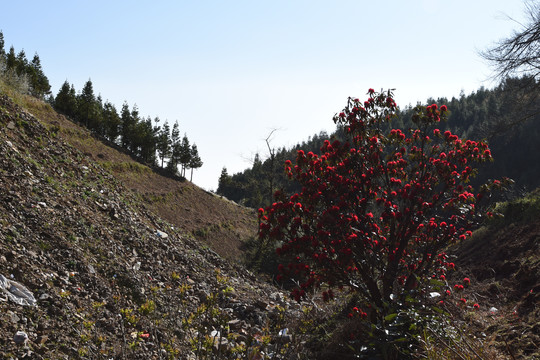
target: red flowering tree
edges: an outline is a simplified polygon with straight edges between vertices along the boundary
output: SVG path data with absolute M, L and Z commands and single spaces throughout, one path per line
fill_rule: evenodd
M 391 91 L 378 93 L 370 88 L 368 100 L 363 103 L 350 97 L 346 108 L 333 118 L 335 122 L 343 126 L 348 138 L 347 142 L 326 141 L 320 155 L 298 151 L 296 164 L 286 161 L 285 171 L 302 185 L 301 192 L 290 196 L 277 192 L 275 203 L 265 209 L 259 209 L 260 227 L 259 237 L 279 243 L 278 254 L 289 260 L 278 268 L 283 276 L 293 276 L 299 279 L 298 287 L 291 292 L 298 301 L 310 290 L 321 290 L 324 299 L 332 298 L 336 288 L 355 292 L 362 308 L 354 312 L 374 323 L 381 323 L 403 305 L 410 296 L 425 294 L 434 279 L 444 279 L 445 272 L 453 267 L 443 250 L 450 244 L 471 235 L 470 223 L 478 212 L 477 203 L 489 187 L 483 187 L 481 193 L 475 193 L 468 182 L 475 173 L 475 165 L 492 159 L 487 143 L 460 139 L 449 131 L 439 131 L 438 124 L 448 115 L 446 106 L 417 107 L 412 120 L 416 127 L 407 131 L 391 128 L 390 120 L 396 115 L 397 107 Z

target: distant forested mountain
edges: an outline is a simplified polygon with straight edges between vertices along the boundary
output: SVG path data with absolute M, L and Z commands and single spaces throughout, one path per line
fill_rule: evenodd
M 272 201 L 273 194 L 276 189 L 281 189 L 288 192 L 296 192 L 300 190 L 297 183 L 288 180 L 284 172 L 284 164 L 286 160 L 295 160 L 297 151 L 301 149 L 307 152 L 311 151 L 315 153 L 319 153 L 324 141 L 332 137 L 339 137 L 340 133 L 339 129 L 331 135 L 323 132 L 314 135 L 307 140 L 289 149 L 282 148 L 278 150 L 272 149 L 265 160 L 261 160 L 260 154 L 256 154 L 252 166 L 244 171 L 232 175 L 228 174 L 227 169 L 223 168 L 219 181 L 217 193 L 246 206 L 255 208 L 267 205 Z
M 519 193 L 532 190 L 540 185 L 540 83 L 530 76 L 520 78 L 508 78 L 492 89 L 481 88 L 469 95 L 461 94 L 459 98 L 448 98 L 427 99 L 426 104 L 447 105 L 450 115 L 447 122 L 440 125 L 440 130 L 449 130 L 465 139 L 486 139 L 489 143 L 495 162 L 483 166 L 474 181 L 475 185 L 480 184 L 491 178 L 509 177 L 515 181 L 515 190 Z M 285 160 L 295 161 L 298 149 L 319 153 L 324 140 L 334 138 L 342 140 L 344 135 L 339 127 L 333 134 L 321 133 L 289 149 L 283 148 L 269 153 L 264 160 L 257 154 L 251 167 L 242 172 L 230 175 L 224 167 L 220 177 L 217 193 L 235 201 L 254 208 L 263 207 L 272 202 L 272 193 L 280 188 L 289 194 L 300 190 L 297 183 L 286 178 L 284 171 Z M 411 127 L 412 105 L 401 109 L 397 117 L 392 122 L 392 127 L 405 130 Z

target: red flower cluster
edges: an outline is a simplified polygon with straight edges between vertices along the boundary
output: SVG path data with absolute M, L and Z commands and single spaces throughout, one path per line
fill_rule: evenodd
M 361 105 L 359 99 L 350 99 L 346 108 L 334 118 L 335 122 L 343 126 L 349 138 L 344 142 L 326 140 L 319 155 L 298 150 L 295 166 L 290 161 L 285 164 L 286 174 L 301 184 L 302 191 L 289 197 L 280 191 L 276 196 L 276 202 L 265 209 L 259 209 L 260 236 L 280 244 L 277 253 L 289 261 L 279 267 L 281 274 L 300 279 L 299 287 L 291 293 L 298 301 L 311 289 L 317 289 L 324 283 L 329 289 L 346 287 L 355 290 L 382 315 L 387 305 L 412 289 L 428 289 L 431 279 L 445 280 L 446 271 L 456 268 L 442 251 L 448 244 L 470 236 L 471 219 L 478 213 L 477 204 L 482 197 L 469 185 L 476 164 L 492 159 L 486 143 L 462 139 L 448 131 L 442 132 L 434 127 L 445 118 L 448 111 L 446 106 L 417 107 L 412 119 L 419 128 L 410 130 L 392 129 L 385 133 L 380 129 L 389 128 L 388 122 L 395 116 L 397 106 L 390 91 L 379 93 L 370 88 L 368 100 Z M 330 290 L 323 293 L 323 298 L 328 301 L 333 295 Z
M 366 319 L 367 317 L 367 313 L 363 311 L 357 307 L 353 307 L 352 311 L 353 312 L 348 315 L 350 315 L 349 317 L 357 316 L 361 318 L 362 319 Z

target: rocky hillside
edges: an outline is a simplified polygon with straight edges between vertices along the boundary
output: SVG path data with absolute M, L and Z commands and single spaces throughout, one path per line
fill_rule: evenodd
M 36 99 L 12 93 L 13 98 L 20 106 L 36 116 L 43 125 L 65 142 L 76 148 L 86 157 L 102 167 L 117 179 L 129 190 L 134 193 L 138 202 L 145 204 L 147 208 L 185 233 L 189 233 L 222 256 L 230 260 L 237 260 L 241 257 L 243 244 L 255 236 L 258 224 L 254 209 L 243 207 L 203 190 L 188 181 L 178 178 L 172 178 L 166 174 L 161 175 L 159 169 L 153 169 L 134 160 L 120 148 L 110 143 L 98 140 L 86 129 L 74 123 L 66 117 L 55 112 L 51 107 Z
M 311 312 L 289 300 L 280 289 L 264 282 L 237 264 L 242 244 L 256 233 L 256 216 L 253 211 L 201 190 L 189 182 L 162 176 L 124 154 L 94 139 L 89 133 L 53 111 L 48 105 L 32 98 L 14 94 L 12 98 L 0 94 L 0 358 L 4 359 L 198 359 L 231 358 L 262 359 L 288 351 L 286 358 L 357 358 L 343 343 L 336 323 L 343 322 L 347 312 L 334 305 L 311 304 Z M 506 222 L 492 224 L 477 231 L 471 239 L 452 251 L 458 270 L 451 281 L 459 282 L 465 275 L 472 280 L 462 296 L 481 304 L 480 310 L 452 317 L 453 324 L 464 332 L 456 346 L 464 349 L 476 343 L 488 348 L 482 359 L 525 359 L 538 357 L 540 267 L 538 235 L 540 231 L 540 196 L 538 192 L 525 200 L 505 205 Z M 437 359 L 451 359 L 455 351 L 443 341 L 432 352 L 426 344 L 425 353 L 437 354 Z M 308 349 L 317 349 L 317 357 L 308 353 Z
M 203 228 L 242 228 L 225 216 L 234 209 L 249 224 L 248 210 L 238 210 L 236 205 L 206 193 L 204 201 L 216 210 L 205 216 L 202 204 L 184 200 L 161 218 L 153 212 L 165 198 L 177 200 L 180 195 L 196 192 L 191 183 L 177 183 L 175 190 L 163 194 L 152 180 L 153 174 L 141 166 L 127 171 L 111 159 L 113 153 L 81 135 L 72 137 L 98 153 L 76 148 L 67 143 L 63 135 L 81 130 L 47 118 L 50 108 L 45 104 L 32 100 L 36 117 L 2 94 L 0 104 L 0 358 L 65 359 L 71 358 L 136 359 L 178 358 L 229 351 L 259 352 L 257 339 L 268 335 L 273 347 L 278 345 L 276 338 L 284 324 L 280 312 L 287 311 L 293 313 L 296 305 L 291 305 L 276 288 L 257 281 L 252 274 L 226 261 L 207 246 L 203 246 L 190 234 L 199 231 L 201 236 L 208 237 L 211 229 L 205 233 Z M 134 192 L 128 187 L 138 188 L 129 171 L 138 172 L 146 191 Z M 193 213 L 183 224 L 171 225 L 173 218 Z M 157 205 L 153 209 L 142 200 L 149 198 Z M 117 181 L 113 173 L 124 173 L 123 182 Z

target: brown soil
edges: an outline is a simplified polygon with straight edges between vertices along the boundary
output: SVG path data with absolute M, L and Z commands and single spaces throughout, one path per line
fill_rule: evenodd
M 138 195 L 139 199 L 152 211 L 175 226 L 206 244 L 220 255 L 231 260 L 239 260 L 242 256 L 242 244 L 255 236 L 257 231 L 257 215 L 253 209 L 247 208 L 202 189 L 182 178 L 169 176 L 159 169 L 153 169 L 137 162 L 119 148 L 106 141 L 101 141 L 93 137 L 90 132 L 54 111 L 48 106 L 37 100 L 25 97 L 25 108 L 31 113 L 36 115 L 50 129 L 58 131 L 62 139 L 82 152 L 88 157 L 108 170 L 129 189 Z

